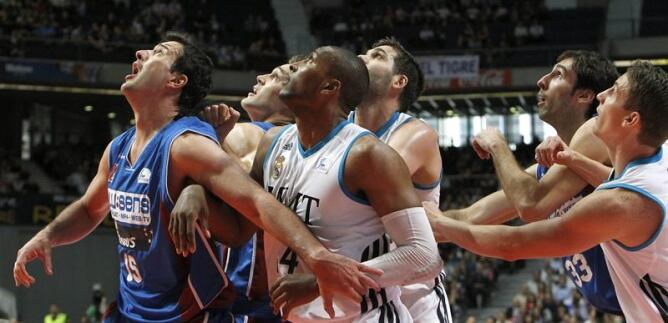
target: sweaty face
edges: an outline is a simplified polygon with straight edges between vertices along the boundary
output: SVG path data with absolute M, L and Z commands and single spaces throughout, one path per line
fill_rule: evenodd
M 370 49 L 364 54 L 359 56 L 365 63 L 369 72 L 370 81 L 369 88 L 369 93 L 381 95 L 387 91 L 391 84 L 392 78 L 395 74 L 394 70 L 395 58 L 397 54 L 396 50 L 391 46 L 383 45 Z
M 310 54 L 306 59 L 291 65 L 288 81 L 279 92 L 280 99 L 291 109 L 304 105 L 309 106 L 317 99 L 320 88 L 326 77 L 327 63 L 325 58 L 327 54 L 326 49 L 320 48 Z
M 270 74 L 257 75 L 256 83 L 253 87 L 252 91 L 248 93 L 247 97 L 241 100 L 241 106 L 248 112 L 252 120 L 256 121 L 260 121 L 264 120 L 279 110 L 284 105 L 280 101 L 278 95 L 281 89 L 288 82 L 288 75 L 290 68 L 290 64 L 284 64 L 273 69 Z
M 570 111 L 575 101 L 575 97 L 572 92 L 577 80 L 577 76 L 573 68 L 573 60 L 569 58 L 558 62 L 553 68 L 551 72 L 543 76 L 537 83 L 539 88 L 538 99 L 538 107 L 539 117 L 546 122 L 551 123 L 557 120 L 561 116 L 569 115 L 566 112 Z
M 600 102 L 597 108 L 598 117 L 597 115 L 594 131 L 595 135 L 601 138 L 605 143 L 618 141 L 622 137 L 627 135 L 621 127 L 624 121 L 625 117 L 629 115 L 632 111 L 626 109 L 626 105 L 630 88 L 630 86 L 627 74 L 625 73 L 617 79 L 613 86 L 598 94 L 597 98 Z
M 131 73 L 125 77 L 125 81 L 121 87 L 121 91 L 134 90 L 142 88 L 155 88 L 164 86 L 173 74 L 170 71 L 171 67 L 176 60 L 183 53 L 183 46 L 177 42 L 166 42 L 160 43 L 152 49 L 140 50 L 136 52 L 136 59 L 132 66 Z

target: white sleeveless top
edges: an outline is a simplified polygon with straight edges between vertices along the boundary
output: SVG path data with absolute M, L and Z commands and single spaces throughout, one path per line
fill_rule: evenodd
M 270 147 L 263 164 L 265 189 L 296 213 L 312 232 L 330 251 L 361 261 L 365 261 L 389 252 L 389 242 L 385 235 L 385 230 L 379 216 L 364 197 L 357 196 L 345 189 L 343 181 L 345 163 L 349 150 L 357 139 L 371 133 L 366 130 L 347 121 L 341 121 L 322 141 L 307 150 L 303 149 L 299 141 L 299 135 L 296 125 L 288 125 L 279 133 Z M 291 273 L 310 272 L 297 257 L 295 253 L 270 235 L 265 235 L 265 249 L 269 287 L 281 276 Z M 360 303 L 355 303 L 346 299 L 334 298 L 334 306 L 337 320 L 350 321 L 364 313 L 371 311 L 390 301 L 398 302 L 400 292 L 397 286 L 385 288 L 380 293 L 372 292 Z M 289 320 L 302 322 L 330 320 L 322 305 L 322 297 L 292 310 Z
M 617 241 L 608 241 L 601 244 L 617 293 L 618 299 L 626 318 L 630 322 L 659 322 L 668 321 L 668 264 L 668 233 L 665 229 L 666 217 L 666 209 L 668 202 L 668 141 L 659 150 L 655 155 L 634 161 L 628 164 L 619 176 L 599 186 L 596 190 L 620 188 L 633 191 L 658 204 L 663 212 L 663 220 L 653 235 L 645 242 L 639 246 L 631 247 L 625 246 Z
M 389 143 L 391 137 L 398 129 L 409 122 L 415 120 L 415 118 L 407 114 L 396 111 L 392 115 L 380 129 L 374 133 L 382 142 Z M 421 201 L 431 201 L 437 204 L 440 204 L 440 184 L 442 179 L 442 175 L 438 180 L 433 183 L 427 184 L 423 184 L 413 183 L 417 194 Z M 348 117 L 348 121 L 355 123 L 355 111 L 351 111 Z

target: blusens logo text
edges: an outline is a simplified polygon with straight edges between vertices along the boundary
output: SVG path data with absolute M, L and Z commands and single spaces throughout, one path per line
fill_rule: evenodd
M 113 219 L 120 222 L 137 225 L 148 225 L 151 223 L 150 208 L 150 200 L 148 196 L 142 194 L 130 193 L 108 189 L 110 208 L 111 214 Z

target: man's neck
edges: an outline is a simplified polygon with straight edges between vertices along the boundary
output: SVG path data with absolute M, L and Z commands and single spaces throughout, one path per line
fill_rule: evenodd
M 313 110 L 300 115 L 296 115 L 295 120 L 299 134 L 300 142 L 304 149 L 309 149 L 325 138 L 337 125 L 341 120 L 337 113 L 337 109 L 330 109 L 324 107 L 320 110 Z
M 284 115 L 280 113 L 277 113 L 270 116 L 264 120 L 264 122 L 268 122 L 273 124 L 276 125 L 282 125 L 294 123 L 294 118 L 289 116 Z
M 636 139 L 629 136 L 625 139 L 614 146 L 608 146 L 608 149 L 614 170 L 615 176 L 621 175 L 621 173 L 632 161 L 648 157 L 654 155 L 657 151 L 657 147 L 652 147 L 638 143 Z
M 363 102 L 355 109 L 355 124 L 360 126 L 373 132 L 377 132 L 391 117 L 394 112 L 398 111 L 399 105 L 398 99 L 390 98 L 382 98 L 373 102 Z
M 558 124 L 551 124 L 555 129 L 558 135 L 565 143 L 569 145 L 575 133 L 587 120 L 583 117 L 575 120 L 566 120 L 562 121 Z
M 169 96 L 151 100 L 150 96 L 140 96 L 136 98 L 132 96 L 126 96 L 133 110 L 136 123 L 136 129 L 135 142 L 147 142 L 151 137 L 168 123 L 174 119 L 178 113 L 178 107 L 173 104 L 177 101 Z

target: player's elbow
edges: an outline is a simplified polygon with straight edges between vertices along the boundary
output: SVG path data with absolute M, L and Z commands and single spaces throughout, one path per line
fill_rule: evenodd
M 407 275 L 407 276 L 408 280 L 403 283 L 408 284 L 417 283 L 426 279 L 430 279 L 437 276 L 442 270 L 444 265 L 439 252 L 435 241 L 432 243 L 423 243 L 419 246 L 414 246 L 411 249 L 413 254 L 413 258 L 416 264 L 421 264 L 418 266 L 413 266 L 413 271 L 412 275 Z M 413 277 L 412 279 L 408 277 Z
M 516 208 L 518 215 L 522 221 L 527 222 L 534 222 L 542 219 L 542 212 L 538 209 L 536 201 L 532 199 L 524 199 L 518 203 L 517 202 Z
M 512 248 L 500 247 L 497 251 L 496 258 L 498 258 L 505 261 L 512 262 L 516 261 L 521 259 L 520 255 Z

